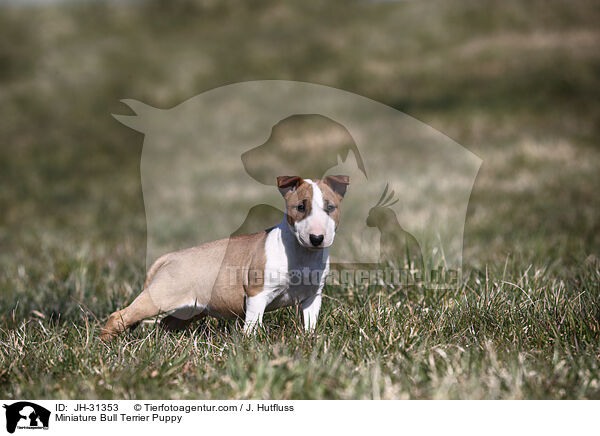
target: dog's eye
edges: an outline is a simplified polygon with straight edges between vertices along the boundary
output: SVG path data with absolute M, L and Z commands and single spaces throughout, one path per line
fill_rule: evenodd
M 305 211 L 305 207 L 304 203 L 302 203 L 298 205 L 297 204 L 296 208 L 299 212 L 303 212 Z
M 332 212 L 336 209 L 336 206 L 332 205 L 333 204 L 328 204 L 326 208 L 327 213 L 331 213 Z

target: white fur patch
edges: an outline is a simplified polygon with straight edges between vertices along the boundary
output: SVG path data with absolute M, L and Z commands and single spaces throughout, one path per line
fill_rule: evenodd
M 311 207 L 311 213 L 301 221 L 295 223 L 293 228 L 289 225 L 286 218 L 276 227 L 268 233 L 265 242 L 265 256 L 264 287 L 262 292 L 246 299 L 245 333 L 249 334 L 262 323 L 264 313 L 275 309 L 301 303 L 306 329 L 311 331 L 315 328 L 321 304 L 321 294 L 329 268 L 329 254 L 328 247 L 332 244 L 335 234 L 335 221 L 325 212 L 322 190 L 311 180 L 305 179 L 312 187 L 313 191 Z M 323 249 L 319 250 L 311 249 L 310 233 L 324 235 Z
M 324 200 L 322 191 L 316 183 L 309 179 L 304 179 L 304 181 L 310 184 L 312 188 L 312 198 L 311 211 L 310 215 L 299 222 L 295 223 L 295 228 L 299 235 L 300 239 L 306 246 L 310 247 L 310 234 L 320 235 L 324 235 L 323 247 L 328 247 L 332 245 L 335 235 L 335 222 L 325 210 Z

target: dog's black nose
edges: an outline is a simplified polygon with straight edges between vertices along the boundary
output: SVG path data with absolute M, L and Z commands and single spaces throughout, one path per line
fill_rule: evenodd
M 316 247 L 320 245 L 323 241 L 324 239 L 324 235 L 318 235 L 310 234 L 309 237 L 311 244 Z

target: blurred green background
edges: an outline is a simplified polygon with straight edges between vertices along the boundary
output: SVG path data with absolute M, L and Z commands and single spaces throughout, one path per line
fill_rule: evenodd
M 600 152 L 597 139 L 600 128 L 600 5 L 593 1 L 485 1 L 327 2 L 327 6 L 274 1 L 226 2 L 191 0 L 153 1 L 103 2 L 2 3 L 0 17 L 0 257 L 2 312 L 12 310 L 22 288 L 44 281 L 53 292 L 37 298 L 53 303 L 56 310 L 76 289 L 64 287 L 73 265 L 85 257 L 89 268 L 99 269 L 93 277 L 99 292 L 122 292 L 144 266 L 145 223 L 138 165 L 144 136 L 117 123 L 110 114 L 130 112 L 119 100 L 130 97 L 166 109 L 211 88 L 246 80 L 281 79 L 305 81 L 332 86 L 372 98 L 418 118 L 479 155 L 484 161 L 472 194 L 465 234 L 465 265 L 479 266 L 491 261 L 503 261 L 508 254 L 547 261 L 576 262 L 599 252 Z M 105 269 L 125 269 L 114 283 L 106 283 Z M 41 303 L 21 298 L 23 316 Z
M 214 87 L 246 80 L 281 79 L 311 82 L 339 88 L 385 103 L 426 123 L 458 142 L 484 159 L 469 204 L 464 243 L 464 269 L 482 271 L 489 265 L 501 268 L 508 259 L 522 266 L 546 265 L 549 282 L 585 263 L 597 266 L 600 243 L 600 144 L 600 3 L 592 0 L 455 0 L 419 0 L 399 2 L 338 1 L 314 2 L 183 0 L 132 1 L 4 2 L 0 6 L 0 323 L 4 326 L 30 318 L 81 320 L 80 303 L 100 320 L 132 298 L 143 282 L 145 255 L 145 222 L 139 167 L 143 136 L 119 124 L 110 113 L 130 113 L 118 100 L 130 97 L 164 109 Z

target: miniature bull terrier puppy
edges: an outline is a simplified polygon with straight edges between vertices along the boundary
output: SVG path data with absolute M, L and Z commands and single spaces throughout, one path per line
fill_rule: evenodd
M 328 176 L 321 180 L 303 179 L 297 176 L 282 176 L 277 178 L 278 187 L 285 200 L 285 213 L 281 224 L 262 232 L 223 239 L 167 254 L 157 259 L 148 271 L 143 291 L 129 306 L 110 315 L 109 319 L 101 334 L 101 339 L 108 340 L 145 319 L 170 312 L 160 323 L 168 330 L 182 329 L 195 320 L 209 315 L 221 318 L 245 317 L 244 331 L 248 334 L 261 324 L 264 313 L 288 306 L 301 304 L 305 331 L 311 331 L 315 328 L 321 305 L 322 291 L 329 268 L 329 248 L 332 244 L 340 218 L 340 204 L 349 183 L 348 176 Z

